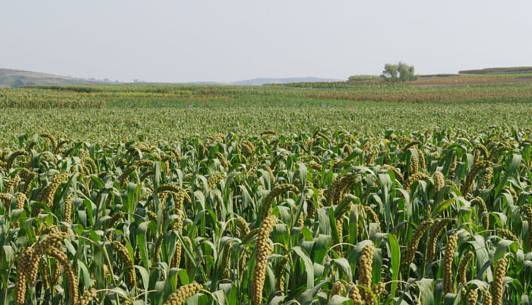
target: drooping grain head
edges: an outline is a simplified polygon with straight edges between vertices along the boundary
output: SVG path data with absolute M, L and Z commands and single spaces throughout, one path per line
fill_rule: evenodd
M 413 261 L 421 239 L 431 226 L 433 222 L 432 220 L 426 220 L 421 223 L 416 230 L 408 246 L 403 264 L 407 266 L 409 266 Z
M 26 298 L 27 270 L 31 264 L 30 259 L 33 252 L 33 248 L 26 248 L 18 257 L 17 270 L 16 287 L 15 285 L 16 295 L 16 304 L 21 305 L 25 303 Z
M 276 198 L 281 195 L 290 191 L 294 192 L 298 192 L 298 191 L 297 187 L 291 184 L 285 183 L 287 184 L 282 184 L 278 185 L 272 189 L 264 199 L 260 208 L 260 212 L 259 219 L 266 217 L 270 212 L 271 207 L 274 200 Z
M 263 291 L 266 275 L 266 270 L 268 262 L 268 258 L 273 251 L 273 247 L 269 239 L 269 236 L 272 230 L 276 220 L 274 216 L 268 216 L 263 221 L 259 230 L 256 243 L 256 265 L 255 265 L 253 281 L 251 285 L 251 296 L 253 304 L 258 305 L 262 303 Z
M 409 174 L 412 175 L 418 172 L 419 172 L 419 162 L 418 151 L 414 148 L 410 148 L 409 151 L 409 161 L 408 159 L 409 167 Z
M 353 302 L 354 305 L 362 305 L 363 303 L 362 297 L 358 288 L 354 283 L 350 284 L 349 297 Z
M 16 175 L 6 183 L 5 188 L 7 191 L 7 193 L 14 193 L 18 187 L 20 182 L 21 182 L 21 177 L 18 175 Z
M 374 294 L 370 293 L 372 285 L 372 272 L 373 258 L 375 249 L 373 244 L 368 244 L 362 251 L 359 263 L 359 267 L 360 269 L 358 281 L 360 285 L 366 287 L 366 289 L 361 291 L 361 297 L 365 300 L 366 304 L 372 304 L 373 300 L 373 295 Z
M 459 283 L 463 284 L 464 286 L 467 282 L 467 270 L 474 255 L 473 251 L 468 251 L 462 258 L 460 261 L 458 269 L 458 275 Z
M 436 253 L 437 243 L 440 236 L 444 231 L 447 225 L 451 221 L 448 219 L 439 219 L 431 226 L 430 231 L 429 237 L 427 245 L 426 257 L 425 258 L 426 263 L 429 263 L 433 260 Z
M 127 273 L 127 277 L 129 285 L 132 287 L 136 287 L 136 279 L 135 266 L 133 260 L 129 254 L 129 253 L 126 247 L 122 244 L 118 242 L 114 242 L 113 241 L 112 246 L 117 255 L 120 259 L 124 265 Z
M 458 236 L 456 233 L 449 236 L 445 249 L 444 254 L 444 267 L 443 274 L 444 272 L 443 283 L 444 293 L 452 293 L 454 290 L 454 285 L 452 267 L 455 253 L 457 248 L 458 242 Z
M 73 267 L 68 259 L 67 255 L 62 251 L 54 247 L 48 247 L 46 253 L 46 254 L 54 258 L 61 264 L 65 274 L 66 274 L 68 281 L 68 290 L 71 300 L 73 304 L 78 304 L 78 282 L 77 277 L 73 268 Z
M 496 266 L 494 278 L 493 282 L 491 284 L 491 293 L 493 300 L 493 305 L 503 305 L 504 285 L 504 277 L 505 279 L 508 264 L 508 260 L 506 258 L 502 258 L 497 261 Z
M 85 290 L 83 294 L 79 300 L 79 305 L 89 305 L 90 301 L 96 299 L 97 295 L 96 289 L 93 288 Z
M 334 282 L 331 288 L 330 295 L 330 296 L 339 295 L 343 289 L 343 285 L 341 281 L 337 281 L 335 282 Z
M 510 230 L 505 228 L 501 228 L 497 230 L 498 235 L 506 239 L 514 241 L 519 241 L 519 238 Z
M 43 196 L 42 200 L 50 207 L 52 207 L 54 203 L 54 199 L 56 192 L 59 187 L 68 177 L 69 176 L 65 173 L 61 174 L 57 174 L 52 180 L 51 184 L 47 186 L 43 194 Z
M 491 294 L 490 289 L 486 288 L 485 287 L 482 291 L 483 305 L 492 305 L 493 303 L 493 298 Z
M 445 178 L 442 172 L 440 171 L 436 171 L 433 176 L 434 186 L 435 191 L 440 191 L 444 188 L 445 184 Z
M 71 224 L 72 222 L 73 200 L 74 202 L 73 195 L 71 194 L 69 194 L 65 200 L 64 203 L 64 214 L 63 218 L 65 222 Z
M 477 303 L 478 297 L 478 290 L 479 289 L 475 288 L 470 290 L 469 291 L 467 295 L 467 305 L 474 305 Z
M 23 209 L 26 201 L 27 199 L 26 195 L 23 193 L 18 193 L 15 195 L 16 199 L 16 203 L 17 209 Z
M 199 292 L 203 287 L 201 284 L 196 283 L 192 283 L 186 285 L 179 288 L 173 293 L 171 294 L 164 304 L 165 305 L 181 305 L 185 303 L 187 299 Z

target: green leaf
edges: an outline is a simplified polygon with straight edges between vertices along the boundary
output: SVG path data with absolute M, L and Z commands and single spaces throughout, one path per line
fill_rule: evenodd
M 306 305 L 310 305 L 315 302 L 314 301 L 315 296 L 320 290 L 322 286 L 328 283 L 328 281 L 322 281 L 317 285 L 304 291 L 297 299 L 297 303 L 295 304 Z
M 301 247 L 297 246 L 292 249 L 292 251 L 293 251 L 301 258 L 304 264 L 306 273 L 307 281 L 307 288 L 311 288 L 314 287 L 314 273 L 313 264 L 311 260 L 303 250 Z
M 332 262 L 340 268 L 346 276 L 348 281 L 352 281 L 354 279 L 353 278 L 350 265 L 349 266 L 349 261 L 345 258 L 336 258 L 338 259 L 333 259 Z
M 420 297 L 422 304 L 427 305 L 435 305 L 434 295 L 433 284 L 434 280 L 432 279 L 423 278 L 415 283 L 419 287 Z
M 139 251 L 140 257 L 144 267 L 150 268 L 150 261 L 148 256 L 149 256 L 147 248 L 146 233 L 151 222 L 152 221 L 145 221 L 140 224 L 138 228 L 138 231 L 136 235 L 136 247 Z
M 394 234 L 388 233 L 388 246 L 389 256 L 391 260 L 391 273 L 392 277 L 391 290 L 391 295 L 394 299 L 397 290 L 399 277 L 401 256 L 400 246 L 398 241 Z
M 335 296 L 332 296 L 328 303 L 330 305 L 336 305 L 349 304 L 351 301 L 352 300 L 348 298 L 343 296 L 337 295 L 333 295 Z
M 3 258 L 6 262 L 8 265 L 14 262 L 15 255 L 15 251 L 14 250 L 11 246 L 5 245 L 2 247 L 3 253 Z
M 143 288 L 147 291 L 149 288 L 149 273 L 146 268 L 143 267 L 138 265 L 135 265 L 135 267 L 138 271 L 140 273 L 143 286 Z

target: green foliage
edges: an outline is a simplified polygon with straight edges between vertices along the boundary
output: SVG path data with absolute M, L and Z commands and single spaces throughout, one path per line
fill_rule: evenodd
M 23 300 L 28 304 L 72 304 L 75 294 L 87 296 L 88 304 L 170 304 L 250 304 L 256 264 L 258 237 L 264 250 L 271 246 L 265 261 L 265 280 L 262 292 L 263 304 L 348 304 L 353 300 L 355 287 L 367 304 L 466 304 L 461 292 L 495 286 L 503 288 L 501 303 L 515 305 L 526 303 L 531 292 L 531 173 L 532 159 L 529 129 L 490 128 L 484 132 L 473 133 L 452 129 L 406 133 L 392 130 L 367 136 L 340 130 L 323 130 L 276 135 L 272 131 L 250 137 L 232 133 L 210 138 L 189 137 L 179 141 L 171 139 L 155 144 L 139 141 L 102 144 L 72 141 L 51 135 L 21 136 L 18 141 L 0 146 L 0 295 L 2 304 L 15 304 L 17 284 L 29 258 L 27 250 L 47 246 L 40 259 L 34 283 L 27 282 Z M 432 225 L 425 235 L 416 233 L 421 223 L 445 221 L 442 232 L 431 239 Z M 261 212 L 264 205 L 275 221 L 270 235 L 261 234 Z M 443 258 L 451 234 L 456 234 L 458 241 L 451 258 Z M 442 280 L 446 268 L 450 268 L 451 292 L 443 295 Z M 502 258 L 508 259 L 503 278 L 497 278 L 496 264 Z M 472 252 L 472 261 L 462 270 L 461 258 Z M 411 264 L 403 263 L 410 250 L 413 255 Z M 443 184 L 434 178 L 436 172 L 443 174 Z M 431 242 L 438 251 L 427 255 Z M 414 249 L 410 248 L 414 238 L 419 238 Z M 465 272 L 465 283 L 456 275 Z M 71 286 L 70 273 L 77 280 Z
M 393 82 L 400 81 L 411 81 L 416 79 L 414 66 L 407 65 L 406 63 L 400 62 L 397 64 L 386 64 L 382 73 L 381 76 L 384 80 Z

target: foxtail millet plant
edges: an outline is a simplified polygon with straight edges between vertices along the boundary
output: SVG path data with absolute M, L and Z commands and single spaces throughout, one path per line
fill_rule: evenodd
M 16 175 L 6 183 L 5 188 L 7 191 L 7 193 L 14 193 L 18 187 L 21 180 L 21 177 L 18 175 Z
M 342 291 L 344 287 L 341 281 L 337 281 L 335 282 L 334 282 L 331 288 L 329 295 L 332 296 L 341 294 Z
M 178 288 L 175 292 L 171 294 L 164 304 L 165 305 L 181 305 L 185 303 L 187 299 L 196 294 L 204 287 L 200 284 L 196 283 L 191 283 Z
M 434 187 L 435 191 L 439 192 L 440 191 L 444 188 L 445 184 L 445 178 L 442 172 L 440 171 L 436 171 L 433 175 Z
M 482 292 L 483 305 L 492 305 L 493 303 L 493 298 L 492 296 L 489 288 L 484 288 L 481 290 Z
M 270 215 L 265 218 L 262 223 L 258 232 L 255 250 L 256 260 L 253 279 L 251 285 L 251 298 L 254 305 L 262 304 L 263 292 L 266 276 L 266 270 L 268 262 L 268 258 L 273 251 L 273 247 L 269 238 L 271 232 L 276 221 L 275 217 Z
M 16 304 L 21 305 L 25 303 L 26 298 L 26 294 L 27 272 L 28 266 L 30 262 L 29 259 L 32 255 L 33 248 L 26 248 L 18 257 L 17 272 L 16 285 L 15 289 L 16 293 Z
M 52 207 L 54 203 L 54 199 L 56 192 L 59 187 L 68 177 L 69 176 L 65 173 L 61 173 L 63 174 L 58 174 L 54 176 L 51 183 L 47 186 L 42 195 L 42 201 L 43 201 L 50 207 Z
M 402 263 L 406 266 L 409 266 L 414 260 L 416 251 L 417 251 L 419 243 L 424 234 L 428 231 L 431 226 L 433 222 L 432 220 L 426 220 L 421 223 L 415 231 L 414 234 L 411 239 L 406 251 L 405 258 Z
M 467 294 L 467 301 L 466 299 L 467 305 L 476 305 L 478 298 L 478 288 L 472 288 L 474 289 L 470 289 Z
M 17 209 L 23 209 L 25 204 L 27 200 L 27 198 L 25 194 L 23 193 L 16 193 L 15 197 L 16 199 L 16 203 Z
M 466 180 L 462 186 L 461 192 L 464 197 L 471 191 L 472 186 L 475 179 L 482 169 L 486 166 L 484 162 L 480 162 L 482 163 L 474 163 L 470 171 L 466 177 Z
M 40 134 L 41 137 L 46 139 L 49 140 L 51 148 L 54 149 L 57 147 L 57 141 L 55 137 L 50 134 Z
M 467 251 L 465 255 L 463 255 L 458 267 L 458 279 L 460 284 L 465 285 L 467 282 L 467 270 L 469 267 L 470 263 L 474 256 L 474 253 L 471 251 Z
M 0 193 L 0 202 L 3 202 L 4 206 L 8 207 L 10 205 L 13 198 L 13 195 L 12 195 L 8 193 Z
M 359 179 L 359 175 L 355 173 L 351 173 L 344 176 L 337 177 L 334 181 L 328 193 L 327 198 L 328 205 L 332 205 L 338 203 L 342 198 L 344 194 L 347 190 L 350 187 Z
M 349 297 L 353 302 L 354 305 L 362 305 L 363 303 L 362 297 L 358 288 L 355 283 L 351 283 L 349 289 Z
M 441 234 L 444 232 L 446 227 L 451 221 L 450 219 L 437 219 L 433 224 L 430 229 L 429 238 L 428 238 L 426 254 L 425 258 L 425 262 L 428 263 L 432 262 L 436 253 L 436 249 L 438 240 Z
M 84 292 L 80 298 L 78 304 L 81 305 L 89 305 L 89 304 L 91 300 L 95 300 L 97 296 L 97 292 L 96 289 L 92 288 L 84 291 Z
M 176 231 L 179 235 L 182 233 L 185 215 L 182 209 L 183 208 L 179 209 L 176 208 L 176 213 L 177 217 L 173 224 L 172 225 L 172 230 Z M 180 264 L 181 260 L 182 249 L 183 245 L 182 245 L 181 241 L 177 240 L 175 249 L 174 254 L 171 261 L 171 267 L 176 268 L 178 268 Z
M 13 151 L 7 158 L 6 161 L 6 168 L 10 169 L 11 167 L 12 169 L 13 164 L 18 157 L 21 156 L 25 156 L 29 153 L 23 150 Z
M 64 202 L 63 213 L 64 213 L 63 217 L 63 221 L 70 224 L 72 223 L 72 219 L 73 203 L 74 199 L 72 194 L 69 194 L 65 200 Z
M 72 305 L 73 304 L 78 304 L 78 282 L 77 277 L 73 268 L 68 259 L 67 255 L 62 251 L 54 247 L 49 247 L 46 254 L 56 259 L 63 269 L 67 277 L 68 283 L 68 290 Z
M 112 247 L 113 249 L 116 253 L 118 257 L 122 262 L 123 266 L 124 265 L 127 277 L 128 283 L 131 287 L 136 287 L 136 275 L 134 262 L 129 253 L 129 252 L 126 247 L 121 243 L 116 241 L 112 243 Z
M 409 175 L 412 175 L 419 172 L 419 161 L 418 150 L 414 148 L 410 148 L 409 151 L 409 156 L 408 165 Z
M 363 286 L 365 289 L 361 291 L 361 297 L 365 300 L 366 304 L 370 304 L 373 302 L 373 298 L 372 294 L 367 291 L 371 289 L 372 285 L 372 272 L 373 258 L 375 249 L 373 244 L 367 244 L 362 251 L 359 261 L 359 274 L 358 281 L 359 285 Z
M 264 199 L 260 207 L 260 210 L 259 219 L 262 219 L 268 215 L 270 211 L 273 202 L 275 198 L 285 193 L 290 191 L 293 192 L 298 192 L 298 188 L 295 186 L 291 184 L 281 184 L 276 186 L 267 194 L 267 195 Z
M 504 228 L 498 228 L 497 231 L 498 235 L 502 237 L 503 238 L 514 241 L 519 241 L 519 239 L 511 230 Z
M 458 242 L 458 236 L 455 232 L 454 234 L 450 235 L 447 242 L 444 252 L 443 269 L 443 288 L 445 293 L 452 293 L 454 290 L 454 285 L 452 267 L 455 253 L 457 248 Z
M 505 279 L 508 264 L 508 260 L 506 258 L 502 258 L 496 261 L 495 273 L 493 281 L 491 284 L 491 293 L 493 300 L 493 305 L 503 305 L 504 287 L 504 277 Z

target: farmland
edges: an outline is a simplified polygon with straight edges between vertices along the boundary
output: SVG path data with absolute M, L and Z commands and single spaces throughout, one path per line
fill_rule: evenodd
M 351 82 L 275 85 L 258 87 L 148 84 L 104 85 L 0 89 L 0 304 L 170 304 L 368 304 L 528 304 L 532 289 L 532 139 L 532 83 L 528 74 L 502 75 L 427 76 L 404 84 L 385 84 L 372 79 Z
M 151 142 L 175 140 L 192 136 L 206 137 L 221 133 L 233 132 L 242 135 L 255 135 L 268 129 L 281 133 L 311 132 L 318 128 L 353 130 L 365 134 L 380 133 L 386 129 L 413 131 L 425 129 L 455 128 L 467 131 L 485 129 L 491 126 L 522 127 L 531 127 L 532 123 L 530 119 L 532 90 L 532 81 L 527 81 L 527 74 L 510 77 L 505 75 L 497 76 L 425 77 L 411 84 L 399 85 L 372 83 L 326 83 L 255 87 L 162 85 L 119 85 L 47 88 L 37 89 L 0 89 L 0 126 L 2 134 L 0 142 L 13 142 L 18 135 L 47 133 L 77 141 L 108 142 L 135 140 L 141 137 Z

